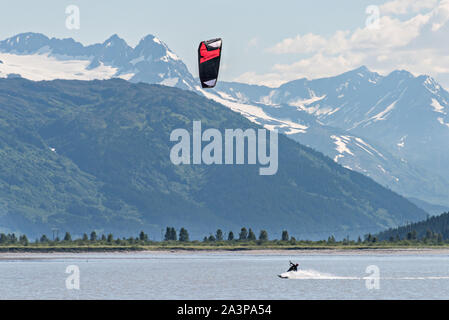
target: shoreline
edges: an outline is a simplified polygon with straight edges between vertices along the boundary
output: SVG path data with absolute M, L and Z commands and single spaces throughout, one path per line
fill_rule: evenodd
M 380 254 L 384 255 L 393 254 L 397 255 L 426 254 L 445 254 L 449 255 L 449 247 L 438 247 L 433 247 L 349 247 L 338 247 L 334 248 L 326 247 L 307 247 L 285 248 L 218 248 L 178 247 L 154 247 L 150 248 L 146 247 L 56 247 L 22 247 L 4 248 L 0 247 L 0 260 L 21 256 L 30 257 L 43 254 L 51 256 L 66 256 L 74 254 L 85 254 L 89 255 L 96 254 L 121 254 L 125 255 L 130 254 L 153 255 L 160 254 L 175 254 L 179 255 L 194 254 L 231 254 L 254 255 L 323 255 L 376 255 Z

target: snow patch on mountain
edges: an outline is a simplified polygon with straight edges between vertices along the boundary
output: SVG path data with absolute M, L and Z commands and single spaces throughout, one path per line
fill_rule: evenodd
M 174 86 L 178 83 L 179 79 L 180 78 L 175 77 L 173 78 L 167 78 L 160 82 L 160 84 L 168 86 Z
M 431 106 L 433 107 L 433 111 L 440 113 L 446 114 L 445 110 L 444 112 L 444 107 L 434 98 L 431 99 L 432 103 L 431 101 Z
M 17 55 L 5 53 L 0 53 L 0 58 L 3 62 L 0 66 L 0 77 L 4 78 L 11 74 L 19 74 L 21 77 L 36 81 L 46 80 L 63 79 L 89 80 L 98 79 L 107 79 L 112 77 L 117 74 L 117 68 L 107 66 L 101 63 L 97 68 L 89 69 L 90 61 L 86 60 L 59 60 L 47 54 Z
M 258 124 L 263 126 L 269 130 L 279 130 L 288 135 L 300 133 L 306 133 L 308 127 L 292 121 L 291 120 L 277 119 L 268 115 L 262 108 L 255 105 L 246 104 L 234 101 L 235 99 L 230 100 L 223 98 L 223 96 L 227 97 L 227 95 L 223 93 L 219 96 L 206 90 L 204 90 L 197 86 L 196 90 L 200 91 L 204 96 L 228 107 L 232 110 L 241 114 L 251 121 Z
M 398 101 L 395 101 L 389 105 L 386 109 L 372 117 L 371 119 L 375 121 L 377 121 L 386 120 L 388 115 L 394 108 L 397 102 Z
M 267 105 L 272 105 L 270 106 L 276 105 L 278 105 L 273 102 L 273 98 L 276 92 L 277 91 L 273 90 L 266 96 L 262 96 L 258 102 Z M 238 96 L 243 98 L 245 96 L 240 93 L 237 93 Z
M 362 139 L 358 137 L 354 137 L 357 143 L 356 144 L 362 149 L 371 155 L 374 155 L 374 153 L 381 157 L 381 158 L 386 159 L 382 153 L 381 153 L 369 144 L 367 143 Z
M 308 105 L 321 100 L 325 98 L 327 96 L 325 95 L 319 96 L 315 96 L 314 92 L 311 97 L 307 99 L 302 99 L 300 98 L 296 100 L 290 101 L 289 100 L 288 104 L 294 106 L 302 108 L 300 109 L 305 109 L 304 106 Z M 309 113 L 313 113 L 314 109 L 313 111 Z
M 401 137 L 401 138 L 397 144 L 397 145 L 399 148 L 403 148 L 405 145 L 405 141 L 407 137 L 408 136 L 405 136 Z
M 437 120 L 440 124 L 445 126 L 449 127 L 449 123 L 446 123 L 443 118 L 439 117 L 438 116 Z
M 354 154 L 347 146 L 348 141 L 349 143 L 350 138 L 346 136 L 340 136 L 332 135 L 331 138 L 333 139 L 336 146 L 336 149 L 339 154 L 334 159 L 335 162 L 338 162 L 338 159 L 342 157 L 344 157 L 344 153 L 350 154 L 350 155 L 354 156 Z
M 425 76 L 425 80 L 423 83 L 424 85 L 431 93 L 436 94 L 441 90 L 441 86 L 431 77 L 427 76 L 426 78 Z

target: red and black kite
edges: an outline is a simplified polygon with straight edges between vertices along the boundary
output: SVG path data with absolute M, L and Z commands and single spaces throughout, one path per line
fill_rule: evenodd
M 199 71 L 199 77 L 201 82 L 202 88 L 213 88 L 216 84 L 217 81 L 220 63 L 222 45 L 222 41 L 220 38 L 214 39 L 201 42 L 198 49 Z

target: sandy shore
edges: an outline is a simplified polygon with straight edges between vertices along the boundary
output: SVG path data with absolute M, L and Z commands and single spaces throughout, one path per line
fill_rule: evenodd
M 10 252 L 0 253 L 0 260 L 32 260 L 36 259 L 40 260 L 55 259 L 78 259 L 82 258 L 89 259 L 149 259 L 152 257 L 162 255 L 252 255 L 256 256 L 263 255 L 291 256 L 330 255 L 371 255 L 375 256 L 380 255 L 449 255 L 449 248 L 393 248 L 391 249 L 294 249 L 286 250 L 272 249 L 250 250 L 233 251 L 225 250 L 168 250 L 146 251 L 130 251 L 108 252 L 40 252 L 36 253 L 32 252 Z
M 255 255 L 283 255 L 287 256 L 294 255 L 379 255 L 379 254 L 383 255 L 392 254 L 396 255 L 437 254 L 449 254 L 449 248 L 433 248 L 395 248 L 363 249 L 290 249 L 286 250 L 278 249 L 244 250 L 237 251 L 217 250 L 203 251 L 205 250 L 196 250 L 191 251 L 179 250 L 153 251 L 143 251 L 140 253 L 149 253 L 153 254 L 157 253 L 166 254 L 228 254 Z

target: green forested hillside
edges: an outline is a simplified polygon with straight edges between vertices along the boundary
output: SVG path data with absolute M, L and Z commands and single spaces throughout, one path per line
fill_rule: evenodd
M 185 128 L 192 131 L 192 120 L 201 120 L 204 128 L 248 128 L 257 126 L 221 105 L 190 92 L 158 85 L 134 84 L 118 79 L 99 81 L 74 81 L 60 80 L 45 82 L 34 82 L 22 79 L 0 79 L 0 231 L 19 231 L 31 234 L 48 232 L 55 227 L 74 234 L 95 230 L 125 235 L 144 229 L 156 238 L 164 226 L 187 227 L 193 239 L 218 228 L 236 230 L 245 225 L 279 234 L 283 228 L 298 238 L 315 238 L 326 237 L 330 234 L 345 236 L 362 234 L 424 218 L 426 213 L 402 197 L 384 188 L 365 176 L 343 168 L 324 156 L 283 136 L 279 136 L 279 170 L 275 176 L 259 176 L 259 165 L 173 165 L 169 159 L 171 131 L 176 128 Z
M 435 240 L 439 239 L 444 240 L 449 240 L 449 212 L 437 216 L 427 217 L 425 220 L 413 223 L 409 223 L 403 226 L 395 228 L 391 228 L 378 234 L 378 240 L 383 240 Z

